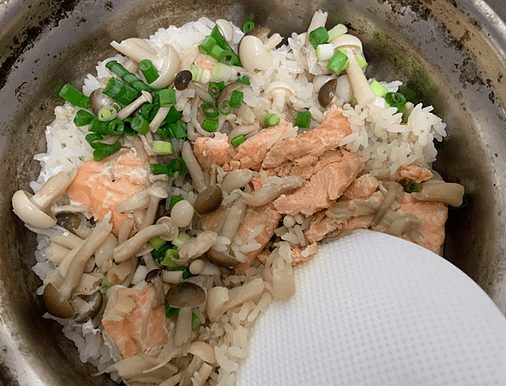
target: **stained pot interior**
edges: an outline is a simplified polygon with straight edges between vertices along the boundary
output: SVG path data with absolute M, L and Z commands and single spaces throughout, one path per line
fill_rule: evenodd
M 506 281 L 503 276 L 505 265 L 504 249 L 505 167 L 504 153 L 506 138 L 504 116 L 505 88 L 502 84 L 505 72 L 506 28 L 483 2 L 433 0 L 429 2 L 402 0 L 296 1 L 164 1 L 145 0 L 49 1 L 12 1 L 0 8 L 0 81 L 2 114 L 0 118 L 0 181 L 2 188 L 0 195 L 0 237 L 3 247 L 0 251 L 0 385 L 73 385 L 78 378 L 81 385 L 99 385 L 114 384 L 106 376 L 92 377 L 93 368 L 80 362 L 72 343 L 64 338 L 57 324 L 42 318 L 43 306 L 35 291 L 41 284 L 33 273 L 35 238 L 11 212 L 10 197 L 15 190 L 28 187 L 28 182 L 36 178 L 39 168 L 31 156 L 45 150 L 44 128 L 52 119 L 54 107 L 61 102 L 52 92 L 54 85 L 62 81 L 80 86 L 84 77 L 97 61 L 113 54 L 108 42 L 134 36 L 147 37 L 159 27 L 183 23 L 205 15 L 213 20 L 222 16 L 242 25 L 244 15 L 254 11 L 256 23 L 268 26 L 287 37 L 292 30 L 303 32 L 316 8 L 329 10 L 329 24 L 345 22 L 364 42 L 370 72 L 385 80 L 405 80 L 404 91 L 414 100 L 435 105 L 436 111 L 447 123 L 448 138 L 439 146 L 437 169 L 446 179 L 463 183 L 467 192 L 467 207 L 450 211 L 444 257 L 462 269 L 480 285 L 506 315 Z

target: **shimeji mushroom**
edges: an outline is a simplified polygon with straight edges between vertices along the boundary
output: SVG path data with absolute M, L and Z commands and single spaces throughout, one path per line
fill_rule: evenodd
M 153 224 L 154 219 L 155 219 L 159 203 L 163 199 L 167 198 L 168 194 L 166 190 L 161 187 L 157 186 L 151 186 L 146 190 L 150 198 L 150 202 L 141 224 L 140 229 L 143 229 L 148 226 Z
M 276 33 L 271 36 L 265 43 L 257 37 L 252 35 L 247 35 L 242 38 L 239 48 L 239 55 L 244 68 L 247 72 L 252 72 L 256 70 L 266 70 L 272 65 L 272 55 L 271 50 L 277 46 L 282 41 L 282 37 Z
M 84 272 L 84 268 L 90 258 L 104 242 L 112 230 L 111 213 L 109 212 L 95 227 L 89 237 L 85 240 L 73 259 L 62 283 L 58 288 L 50 282 L 45 286 L 43 294 L 46 310 L 52 315 L 64 318 L 74 317 L 75 311 L 72 307 L 69 301 L 75 290 L 79 284 Z
M 206 302 L 206 293 L 203 288 L 198 285 L 191 282 L 185 281 L 172 287 L 167 291 L 166 298 L 167 303 L 172 307 L 179 309 L 175 333 L 175 344 L 179 346 L 187 342 L 191 334 L 192 308 L 198 307 L 202 305 Z
M 349 66 L 346 70 L 355 98 L 360 106 L 365 106 L 375 102 L 376 97 L 363 72 L 363 71 L 355 59 L 355 55 L 362 53 L 362 42 L 356 37 L 349 34 L 344 34 L 331 41 L 336 50 L 345 49 L 347 53 L 349 64 Z
M 199 386 L 203 386 L 210 375 L 212 371 L 213 366 L 216 362 L 215 352 L 212 346 L 205 342 L 201 341 L 194 341 L 190 346 L 188 353 L 193 355 L 192 361 L 190 363 L 187 368 L 186 373 L 191 376 L 197 371 L 199 379 L 195 379 L 193 385 Z
M 151 103 L 152 101 L 152 96 L 149 92 L 145 91 L 142 91 L 141 96 L 136 99 L 122 109 L 117 113 L 117 118 L 122 120 L 126 118 L 135 112 L 139 107 L 145 103 Z
M 464 193 L 465 193 L 464 187 L 460 184 L 454 183 L 436 182 L 428 181 L 423 183 L 420 191 L 410 194 L 420 201 L 440 201 L 452 206 L 457 207 L 462 205 Z
M 230 22 L 226 20 L 222 19 L 219 19 L 215 21 L 218 28 L 218 29 L 225 39 L 229 43 L 233 41 L 234 34 L 234 30 Z
M 203 255 L 211 248 L 215 241 L 218 235 L 214 232 L 210 230 L 207 230 L 200 233 L 196 236 L 185 242 L 179 249 L 179 258 L 178 263 L 182 265 L 186 265 L 195 259 Z
M 45 229 L 53 227 L 56 223 L 56 218 L 48 210 L 53 202 L 62 195 L 74 179 L 77 173 L 77 168 L 70 171 L 63 171 L 49 178 L 37 193 L 33 195 L 25 191 L 21 190 L 16 191 L 12 198 L 12 204 L 14 213 L 26 224 L 35 228 Z
M 211 322 L 217 322 L 221 317 L 226 312 L 237 307 L 246 302 L 254 299 L 261 295 L 265 287 L 262 278 L 257 278 L 239 287 L 236 287 L 230 290 L 225 287 L 219 286 L 214 287 L 209 290 L 206 305 L 206 314 Z
M 177 51 L 170 45 L 166 44 L 158 50 L 156 50 L 145 41 L 138 38 L 132 38 L 121 41 L 121 44 L 115 41 L 111 42 L 111 46 L 121 53 L 138 62 L 142 61 L 144 59 L 150 60 L 158 71 L 159 77 L 149 85 L 155 88 L 163 88 L 172 83 L 180 69 L 180 60 Z
M 172 241 L 178 234 L 178 228 L 169 217 L 163 217 L 158 220 L 156 224 L 148 226 L 137 233 L 134 236 L 118 245 L 114 250 L 114 260 L 118 263 L 125 261 L 139 252 L 150 239 L 156 236 L 159 236 L 168 241 Z
M 268 97 L 272 99 L 272 104 L 271 106 L 273 111 L 279 112 L 283 112 L 284 108 L 285 108 L 286 98 L 294 94 L 293 93 L 291 86 L 286 83 L 279 81 L 274 81 L 266 88 L 265 93 Z

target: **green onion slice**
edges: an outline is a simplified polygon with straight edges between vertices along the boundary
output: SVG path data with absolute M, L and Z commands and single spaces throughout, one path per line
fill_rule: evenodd
M 420 191 L 422 189 L 422 185 L 421 183 L 411 182 L 406 185 L 405 185 L 404 189 L 407 193 L 411 193 Z
M 234 148 L 245 142 L 245 139 L 244 134 L 241 134 L 235 137 L 231 140 L 232 145 Z
M 101 121 L 110 121 L 116 118 L 117 114 L 118 111 L 112 106 L 106 106 L 102 108 L 101 108 L 97 115 L 98 119 Z
M 244 95 L 243 91 L 235 90 L 233 90 L 230 97 L 230 106 L 233 108 L 238 108 L 242 106 Z
M 216 107 L 215 103 L 210 101 L 201 104 L 201 109 L 204 114 L 207 118 L 216 118 L 218 117 L 220 113 Z
M 264 125 L 268 127 L 272 127 L 275 126 L 279 124 L 281 120 L 280 119 L 276 113 L 269 113 L 265 116 L 264 121 Z
M 397 113 L 402 112 L 405 106 L 407 101 L 405 96 L 403 94 L 396 92 L 387 92 L 384 97 L 384 98 L 386 102 L 389 106 L 397 108 Z
M 134 117 L 131 122 L 131 128 L 140 134 L 144 135 L 148 133 L 150 129 L 149 128 L 149 121 L 139 114 Z
M 202 124 L 202 128 L 206 131 L 210 132 L 214 132 L 218 129 L 219 125 L 219 121 L 216 119 L 210 118 L 206 118 Z
M 309 128 L 311 121 L 311 112 L 307 110 L 305 111 L 299 111 L 297 114 L 295 122 L 295 126 L 299 127 L 300 128 Z
M 230 101 L 226 100 L 223 100 L 218 107 L 219 114 L 226 115 L 230 114 L 231 110 L 231 105 Z
M 159 78 L 159 75 L 158 71 L 151 61 L 152 60 L 146 59 L 144 59 L 140 61 L 138 66 L 140 71 L 142 72 L 148 84 L 152 83 L 157 79 Z
M 329 37 L 328 31 L 322 26 L 321 26 L 313 30 L 309 33 L 309 41 L 311 44 L 315 49 L 318 45 L 326 43 L 328 41 Z
M 83 126 L 88 125 L 92 122 L 95 117 L 92 113 L 86 110 L 82 109 L 81 109 L 79 110 L 78 110 L 75 116 L 73 121 L 76 126 L 79 127 Z
M 221 92 L 221 90 L 225 87 L 225 83 L 224 81 L 221 81 L 217 82 L 210 82 L 208 87 L 208 91 L 212 98 L 217 99 L 219 96 Z
M 90 98 L 86 96 L 71 85 L 71 84 L 67 83 L 61 88 L 59 92 L 59 96 L 63 98 L 73 105 L 79 107 L 87 109 L 90 108 Z

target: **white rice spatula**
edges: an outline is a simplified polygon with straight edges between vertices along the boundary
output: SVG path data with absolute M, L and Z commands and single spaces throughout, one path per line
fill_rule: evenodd
M 237 386 L 302 385 L 384 386 L 441 385 L 469 386 L 486 385 L 506 385 L 506 319 L 484 291 L 463 272 L 439 256 L 415 244 L 383 234 L 363 230 L 322 246 L 318 254 L 312 261 L 295 269 L 296 293 L 289 301 L 274 302 L 266 313 L 256 322 L 248 359 L 241 365 Z

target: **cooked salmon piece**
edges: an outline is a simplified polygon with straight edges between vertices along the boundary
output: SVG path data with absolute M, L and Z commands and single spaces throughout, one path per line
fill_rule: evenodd
M 127 358 L 143 352 L 145 353 L 162 346 L 168 342 L 169 336 L 169 328 L 170 320 L 165 317 L 165 312 L 164 305 L 153 307 L 155 294 L 154 288 L 150 285 L 147 285 L 141 289 L 129 288 L 120 288 L 114 293 L 108 303 L 102 319 L 102 324 L 107 334 L 113 341 L 124 358 Z
M 229 162 L 232 157 L 230 151 L 230 146 L 227 135 L 222 133 L 216 132 L 214 137 L 199 137 L 195 140 L 194 147 L 194 154 L 200 165 L 205 172 L 210 172 L 212 165 L 222 166 L 228 162 Z
M 433 173 L 429 170 L 421 167 L 414 164 L 409 164 L 411 165 L 402 166 L 398 168 L 397 172 L 399 176 L 398 180 L 403 183 L 408 183 L 413 182 L 420 183 L 428 180 L 433 177 Z
M 112 212 L 113 233 L 117 235 L 123 221 L 127 218 L 127 214 L 120 213 L 114 208 L 117 204 L 146 189 L 149 164 L 142 162 L 133 149 L 117 153 L 99 162 L 92 160 L 83 163 L 78 169 L 76 177 L 66 191 L 72 203 L 89 207 L 88 217 L 92 216 L 97 220 L 101 220 L 107 213 Z M 142 216 L 144 211 L 139 211 L 134 215 Z
M 260 254 L 267 243 L 274 234 L 274 231 L 278 226 L 281 214 L 273 208 L 272 204 L 268 204 L 260 207 L 248 207 L 245 216 L 243 223 L 238 228 L 237 232 L 243 242 L 244 243 L 248 243 L 251 234 L 257 230 L 258 227 L 262 227 L 261 232 L 252 240 L 260 244 L 259 248 L 246 254 L 247 258 L 247 262 L 241 263 L 236 267 L 236 272 L 240 275 L 245 273 L 247 269 L 251 266 L 256 257 Z
M 297 189 L 293 193 L 282 195 L 275 200 L 273 204 L 277 211 L 283 214 L 294 215 L 301 213 L 307 216 L 315 213 L 332 205 L 343 193 L 354 180 L 364 167 L 364 163 L 360 157 L 348 151 L 345 150 L 341 151 L 329 151 L 323 155 L 313 169 L 313 174 L 308 181 L 304 182 L 303 186 Z
M 294 138 L 286 138 L 275 143 L 267 153 L 261 167 L 267 169 L 277 167 L 288 161 L 294 160 L 303 156 L 321 157 L 326 151 L 338 148 L 341 139 L 352 133 L 348 119 L 342 115 L 342 111 L 334 105 L 326 111 L 322 123 L 314 129 L 301 134 Z
M 341 201 L 346 200 L 351 200 L 361 198 L 366 198 L 370 196 L 378 189 L 379 185 L 378 179 L 370 174 L 366 174 L 359 177 L 353 181 L 340 198 Z
M 437 254 L 440 254 L 445 236 L 445 224 L 448 217 L 448 208 L 446 204 L 438 201 L 419 201 L 410 194 L 409 193 L 405 193 L 403 202 L 396 212 L 407 214 L 412 214 L 421 219 L 422 232 L 419 240 L 411 240 L 428 249 Z
M 257 171 L 259 170 L 266 155 L 272 145 L 280 138 L 288 132 L 289 126 L 294 126 L 286 120 L 281 120 L 281 122 L 276 126 L 264 129 L 254 136 L 249 138 L 235 149 L 236 153 L 230 162 L 229 169 L 243 169 L 248 168 Z

